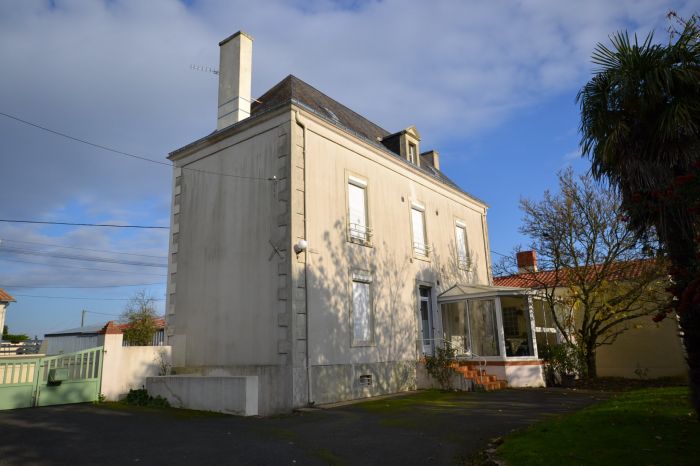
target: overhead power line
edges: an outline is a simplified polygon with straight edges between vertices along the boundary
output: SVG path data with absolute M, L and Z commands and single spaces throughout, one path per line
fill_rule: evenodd
M 0 244 L 3 242 L 9 242 L 23 244 L 28 244 L 46 246 L 65 249 L 70 249 L 110 253 L 124 255 L 154 258 L 163 259 L 167 259 L 167 256 L 163 256 L 143 254 L 124 252 L 120 251 L 78 247 L 61 245 L 53 243 L 49 243 L 32 241 L 24 241 L 4 238 L 0 238 Z
M 119 317 L 122 315 L 120 314 L 116 314 L 104 313 L 86 310 L 83 310 L 83 312 L 90 314 L 104 315 L 105 316 Z
M 133 298 L 102 298 L 82 297 L 52 296 L 36 295 L 14 294 L 14 296 L 21 297 L 36 298 L 57 299 L 80 300 L 110 301 L 129 301 Z M 153 298 L 153 301 L 164 301 L 164 298 Z
M 12 247 L 4 247 L 0 245 L 0 252 L 4 252 L 13 254 L 17 254 L 39 256 L 43 256 L 71 260 L 94 262 L 109 263 L 124 265 L 129 265 L 147 267 L 155 267 L 166 268 L 168 264 L 157 264 L 150 262 L 133 261 L 116 259 L 112 258 L 84 256 L 60 253 L 56 253 L 45 251 L 38 251 Z
M 31 122 L 10 114 L 0 112 L 0 115 L 26 125 L 70 140 L 97 148 L 118 156 L 126 157 L 151 163 L 166 166 L 172 168 L 172 164 L 140 155 L 127 152 L 83 139 Z M 187 167 L 181 167 L 183 170 L 205 174 L 252 180 L 269 181 L 276 181 L 276 177 L 258 177 L 239 175 L 198 169 Z
M 160 283 L 125 284 L 121 285 L 116 284 L 110 285 L 100 285 L 82 286 L 62 285 L 58 286 L 48 285 L 28 285 L 6 284 L 1 284 L 3 288 L 14 288 L 37 289 L 95 289 L 110 288 L 155 286 L 165 285 L 167 284 L 162 282 Z
M 14 262 L 34 265 L 53 268 L 55 267 L 60 268 L 77 269 L 95 271 L 136 275 L 149 275 L 154 276 L 165 277 L 168 275 L 164 274 L 153 273 L 138 271 L 133 271 L 117 270 L 77 266 L 49 263 L 44 263 L 20 260 L 21 259 L 11 259 L 3 257 L 0 257 L 0 261 Z
M 77 223 L 71 222 L 58 222 L 46 221 L 28 220 L 6 219 L 0 219 L 0 222 L 11 223 L 41 224 L 54 225 L 82 226 L 97 227 L 124 228 L 147 229 L 169 229 L 169 227 L 163 226 L 126 225 L 112 224 Z

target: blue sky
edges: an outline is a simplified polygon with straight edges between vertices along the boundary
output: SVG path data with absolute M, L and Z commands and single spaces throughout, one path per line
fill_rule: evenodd
M 10 0 L 0 3 L 0 111 L 105 146 L 163 161 L 168 152 L 211 132 L 216 127 L 216 76 L 190 69 L 190 65 L 218 66 L 218 42 L 241 28 L 254 36 L 253 94 L 258 95 L 291 73 L 392 132 L 415 124 L 422 136 L 422 149 L 438 149 L 443 170 L 464 189 L 487 202 L 491 249 L 505 255 L 528 240 L 518 235 L 520 198 L 539 198 L 545 189 L 556 188 L 556 172 L 571 164 L 579 174 L 588 170 L 588 162 L 578 157 L 578 112 L 574 96 L 593 71 L 589 58 L 595 44 L 621 28 L 643 35 L 654 29 L 658 40 L 666 40 L 666 13 L 671 8 L 688 17 L 691 1 L 638 0 L 567 2 L 559 0 L 505 1 L 339 1 L 107 0 Z M 164 298 L 166 230 L 126 230 L 0 223 L 0 285 L 18 299 L 9 308 L 7 323 L 12 331 L 42 336 L 47 331 L 79 326 L 82 309 L 88 310 L 86 323 L 99 323 L 117 317 L 134 291 L 145 288 L 154 298 Z M 170 169 L 122 157 L 36 130 L 0 115 L 0 166 L 3 174 L 0 218 L 105 223 L 168 225 L 170 202 Z M 89 257 L 90 261 L 69 260 L 66 255 Z M 150 267 L 115 262 L 152 262 Z

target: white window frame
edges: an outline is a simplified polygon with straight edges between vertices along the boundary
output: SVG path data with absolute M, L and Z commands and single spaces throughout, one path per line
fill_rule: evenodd
M 413 256 L 419 258 L 428 258 L 430 254 L 430 249 L 428 243 L 427 229 L 425 212 L 426 210 L 424 205 L 417 202 L 412 202 L 410 206 L 411 243 L 412 245 Z M 416 235 L 416 229 L 414 223 L 414 212 L 420 212 L 421 217 L 423 242 L 422 244 L 418 241 Z
M 351 277 L 349 293 L 350 301 L 350 319 L 349 326 L 351 341 L 351 346 L 355 347 L 362 346 L 372 346 L 375 344 L 374 337 L 374 318 L 372 277 L 370 273 L 366 271 L 355 270 L 351 272 Z M 367 332 L 368 334 L 366 339 L 356 338 L 356 330 L 355 326 L 358 313 L 356 309 L 355 294 L 355 284 L 367 285 L 367 312 L 368 324 Z
M 352 175 L 348 175 L 346 185 L 347 209 L 347 237 L 348 241 L 365 245 L 370 245 L 371 235 L 372 237 L 371 229 L 369 225 L 368 198 L 368 183 L 365 179 Z M 363 190 L 364 211 L 364 225 L 359 223 L 352 222 L 351 213 L 351 192 L 353 188 L 358 188 Z
M 466 227 L 466 223 L 460 220 L 455 220 L 455 233 L 456 251 L 458 268 L 466 271 L 470 270 L 471 264 L 469 250 L 469 246 Z M 463 242 L 464 251 L 461 250 L 460 245 L 460 238 Z
M 417 145 L 411 142 L 408 142 L 408 161 L 412 163 L 412 164 L 416 164 L 417 158 Z

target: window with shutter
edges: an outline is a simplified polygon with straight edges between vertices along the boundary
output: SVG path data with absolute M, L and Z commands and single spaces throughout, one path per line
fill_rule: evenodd
M 428 248 L 426 238 L 424 215 L 424 211 L 420 208 L 415 206 L 411 208 L 411 217 L 413 240 L 413 247 L 414 253 L 423 256 L 428 256 Z
M 458 265 L 460 269 L 467 270 L 469 267 L 469 259 L 467 245 L 466 229 L 464 225 L 458 222 L 455 228 L 456 245 Z
M 352 287 L 352 341 L 353 345 L 362 345 L 371 344 L 372 340 L 372 328 L 373 324 L 372 319 L 371 294 L 371 282 L 369 277 L 362 274 L 353 274 Z
M 350 176 L 348 183 L 348 231 L 350 240 L 358 240 L 361 242 L 368 242 L 370 238 L 370 231 L 368 227 L 366 188 L 367 185 L 365 181 Z

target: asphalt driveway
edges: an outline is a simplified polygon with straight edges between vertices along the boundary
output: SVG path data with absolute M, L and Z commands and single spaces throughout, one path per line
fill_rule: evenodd
M 143 464 L 185 465 L 216 464 L 294 464 L 298 465 L 333 464 L 391 465 L 460 463 L 487 444 L 489 439 L 526 426 L 548 416 L 576 410 L 607 397 L 604 393 L 543 389 L 470 393 L 444 393 L 433 391 L 271 418 L 244 418 L 181 410 L 161 410 L 125 407 L 113 404 L 94 405 L 88 404 L 0 411 L 0 465 L 102 464 L 107 465 Z

